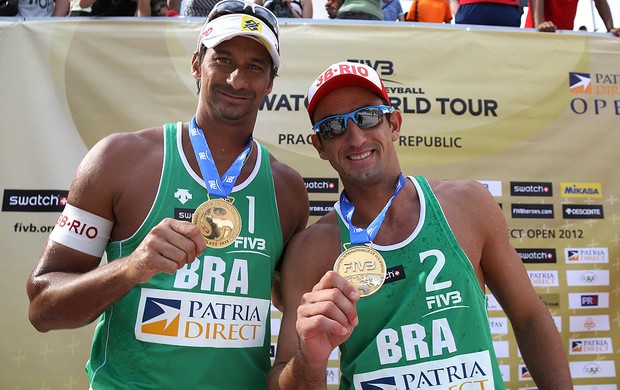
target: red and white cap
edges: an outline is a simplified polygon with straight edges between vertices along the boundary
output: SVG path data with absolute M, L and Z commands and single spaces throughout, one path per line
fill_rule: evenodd
M 197 46 L 198 51 L 201 44 L 208 48 L 213 48 L 223 42 L 237 36 L 243 36 L 251 38 L 262 44 L 268 51 L 273 61 L 273 68 L 280 68 L 279 40 L 276 35 L 262 20 L 250 15 L 241 13 L 234 13 L 232 14 L 220 16 L 204 24 L 201 29 L 198 39 Z
M 390 100 L 388 93 L 378 74 L 373 68 L 363 64 L 348 62 L 340 62 L 330 66 L 317 77 L 310 87 L 308 93 L 308 113 L 312 122 L 314 111 L 319 101 L 331 92 L 339 88 L 354 86 L 364 88 L 373 92 L 383 99 L 389 104 Z

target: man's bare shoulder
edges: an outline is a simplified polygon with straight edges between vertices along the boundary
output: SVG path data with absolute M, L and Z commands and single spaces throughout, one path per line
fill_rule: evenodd
M 132 192 L 142 191 L 144 196 L 151 195 L 145 193 L 156 188 L 161 172 L 163 157 L 163 134 L 162 127 L 157 127 L 130 133 L 115 133 L 107 136 L 98 142 L 87 154 L 78 167 L 71 187 L 69 203 L 98 214 L 112 220 L 111 209 L 100 209 L 103 204 L 117 202 L 121 193 L 126 194 Z
M 324 254 L 335 259 L 340 252 L 340 231 L 336 213 L 331 211 L 299 233 L 292 240 L 290 245 L 295 250 L 311 256 Z
M 433 191 L 442 204 L 456 202 L 462 204 L 462 202 L 476 202 L 482 200 L 487 200 L 492 199 L 492 197 L 488 190 L 479 182 L 475 180 L 449 180 L 427 179 Z
M 307 225 L 309 214 L 309 203 L 308 196 L 302 176 L 295 170 L 286 164 L 279 161 L 270 153 L 270 162 L 278 206 L 283 232 L 283 240 L 287 244 L 293 235 L 303 230 Z
M 89 154 L 96 154 L 98 158 L 115 160 L 135 157 L 136 154 L 147 154 L 150 152 L 157 151 L 159 146 L 163 147 L 163 134 L 162 127 L 154 127 L 132 132 L 127 132 L 113 133 L 100 140 L 91 150 Z
M 316 222 L 294 236 L 287 248 L 285 260 L 288 266 L 289 275 L 303 275 L 303 279 L 309 281 L 309 288 L 320 279 L 325 272 L 333 268 L 333 264 L 341 251 L 339 227 L 336 214 L 332 211 L 321 218 Z
M 270 159 L 270 165 L 275 179 L 281 179 L 287 182 L 291 181 L 298 183 L 303 183 L 303 180 L 301 176 L 298 171 L 297 171 L 287 164 L 278 160 L 272 153 L 269 153 Z

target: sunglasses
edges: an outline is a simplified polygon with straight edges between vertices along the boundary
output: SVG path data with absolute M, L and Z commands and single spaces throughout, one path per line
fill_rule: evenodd
M 272 12 L 265 8 L 254 3 L 237 0 L 224 0 L 217 3 L 207 17 L 207 23 L 219 17 L 230 14 L 236 14 L 240 13 L 249 15 L 257 18 L 266 23 L 266 24 L 274 33 L 278 38 L 279 27 L 277 17 Z
M 312 127 L 313 131 L 326 140 L 345 133 L 349 118 L 361 129 L 368 129 L 382 123 L 384 114 L 388 114 L 392 112 L 392 107 L 384 105 L 374 105 L 363 107 L 349 113 L 330 116 L 319 121 Z

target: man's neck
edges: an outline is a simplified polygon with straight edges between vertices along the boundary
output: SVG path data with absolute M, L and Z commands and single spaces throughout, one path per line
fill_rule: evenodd
M 395 176 L 393 180 L 385 180 L 380 183 L 373 185 L 366 186 L 357 184 L 355 185 L 348 185 L 344 183 L 347 198 L 355 208 L 352 222 L 356 226 L 361 227 L 365 227 L 372 222 L 385 206 L 390 199 L 394 194 L 399 177 Z
M 212 130 L 216 127 L 211 126 L 209 132 L 202 129 L 208 146 L 216 168 L 220 177 L 226 172 L 243 151 L 251 138 L 252 132 L 244 133 L 226 126 L 219 131 Z M 183 149 L 190 165 L 195 172 L 201 173 L 189 135 L 189 124 L 185 125 L 182 137 Z M 254 151 L 252 142 L 249 148 L 253 148 L 245 161 L 250 160 Z

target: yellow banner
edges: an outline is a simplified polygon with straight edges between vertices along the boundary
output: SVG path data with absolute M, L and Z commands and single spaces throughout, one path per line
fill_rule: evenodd
M 263 101 L 255 134 L 277 158 L 297 169 L 306 180 L 311 202 L 312 222 L 331 207 L 342 187 L 329 164 L 319 159 L 308 138 L 311 132 L 304 101 L 310 82 L 329 64 L 345 60 L 366 63 L 379 71 L 395 107 L 404 113 L 404 127 L 396 146 L 404 174 L 451 179 L 475 179 L 483 182 L 502 206 L 509 225 L 509 235 L 527 267 L 532 282 L 555 318 L 568 355 L 575 384 L 580 389 L 616 389 L 620 357 L 620 231 L 620 183 L 616 169 L 620 162 L 616 137 L 620 128 L 620 40 L 605 36 L 569 34 L 544 34 L 526 30 L 471 30 L 453 26 L 425 26 L 409 23 L 338 24 L 317 22 L 282 25 L 281 34 L 283 63 L 271 95 Z M 4 259 L 0 298 L 4 311 L 0 374 L 0 389 L 88 389 L 84 366 L 88 357 L 92 327 L 38 334 L 28 322 L 25 282 L 64 203 L 74 171 L 87 150 L 105 135 L 191 119 L 197 103 L 196 84 L 190 73 L 190 61 L 200 27 L 200 20 L 168 19 L 164 20 L 81 20 L 71 19 L 21 22 L 8 19 L 0 23 L 0 102 L 2 166 L 0 172 L 3 193 L 0 223 Z M 499 360 L 507 387 L 516 390 L 534 387 L 504 314 L 491 296 L 489 314 Z M 328 378 L 332 388 L 338 383 L 338 354 L 330 361 Z M 275 330 L 280 314 L 273 312 Z

